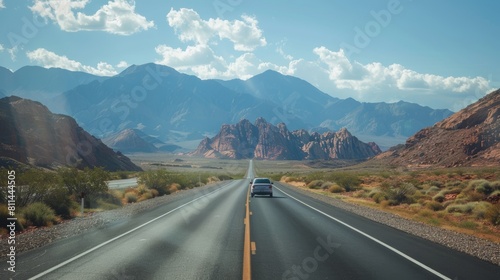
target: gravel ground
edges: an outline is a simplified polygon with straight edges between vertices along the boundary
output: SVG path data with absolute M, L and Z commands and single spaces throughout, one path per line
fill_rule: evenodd
M 393 214 L 374 209 L 352 204 L 333 198 L 317 194 L 294 187 L 294 190 L 329 204 L 357 214 L 378 222 L 446 246 L 490 262 L 500 266 L 500 245 L 486 240 L 440 228 L 434 227 L 418 222 L 408 220 Z M 203 187 L 179 192 L 171 195 L 159 197 L 138 203 L 130 204 L 118 209 L 95 213 L 84 217 L 78 218 L 50 227 L 40 228 L 22 233 L 16 235 L 16 252 L 18 253 L 42 246 L 59 239 L 83 233 L 105 224 L 123 219 L 144 211 L 181 198 L 194 192 L 209 191 L 220 185 L 209 185 Z M 7 252 L 9 246 L 4 235 L 0 241 L 0 248 L 1 252 Z M 6 253 L 0 256 L 1 260 L 6 259 Z

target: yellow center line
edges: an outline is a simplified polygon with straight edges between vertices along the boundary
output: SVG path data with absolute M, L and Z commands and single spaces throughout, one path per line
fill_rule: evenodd
M 249 206 L 250 188 L 249 188 L 247 193 L 246 206 L 246 211 L 244 221 L 245 226 L 244 241 L 243 264 L 243 268 L 242 279 L 245 280 L 250 280 L 251 278 L 251 255 L 252 251 L 250 239 L 250 215 Z

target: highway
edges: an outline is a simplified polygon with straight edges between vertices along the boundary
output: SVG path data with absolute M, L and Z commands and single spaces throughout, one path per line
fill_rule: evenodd
M 123 189 L 131 187 L 136 187 L 138 184 L 138 178 L 130 178 L 128 179 L 124 179 L 108 181 L 106 182 L 108 186 L 109 189 Z
M 15 274 L 5 271 L 6 264 L 1 264 L 0 279 L 226 279 L 499 279 L 500 267 L 355 215 L 300 194 L 291 187 L 275 182 L 273 198 L 256 196 L 250 199 L 248 195 L 248 179 L 224 181 L 218 185 L 180 197 L 169 203 L 123 221 L 110 224 L 96 230 L 58 241 L 43 247 L 19 255 Z M 248 170 L 249 178 L 255 176 L 252 160 Z M 243 261 L 245 254 L 249 254 L 248 272 Z M 250 242 L 250 252 L 244 250 L 246 242 Z M 249 236 L 245 235 L 245 226 L 249 226 Z M 249 223 L 243 223 L 247 213 L 249 217 Z

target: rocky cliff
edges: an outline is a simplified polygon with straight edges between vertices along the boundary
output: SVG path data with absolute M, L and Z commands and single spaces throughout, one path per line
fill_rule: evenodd
M 0 100 L 0 122 L 2 129 L 0 136 L 0 165 L 7 166 L 13 160 L 24 164 L 53 169 L 62 166 L 74 166 L 80 168 L 98 166 L 110 171 L 125 170 L 142 170 L 121 153 L 117 153 L 105 145 L 98 139 L 92 136 L 81 128 L 73 118 L 63 115 L 52 114 L 42 103 L 16 97 L 5 97 Z
M 348 132 L 345 128 L 335 132 L 327 132 L 320 134 L 315 132 L 311 134 L 304 130 L 289 131 L 285 124 L 281 123 L 275 126 L 267 122 L 262 118 L 258 118 L 254 124 L 245 119 L 236 124 L 230 125 L 226 124 L 221 127 L 220 131 L 215 137 L 202 140 L 197 149 L 191 155 L 200 155 L 211 158 L 227 158 L 240 159 L 245 158 L 268 159 L 298 160 L 307 159 L 360 159 L 372 157 L 381 152 L 378 146 L 374 143 L 367 144 L 362 142 Z
M 407 140 L 405 145 L 400 146 L 378 156 L 377 158 L 388 160 L 392 164 L 412 166 L 442 166 L 446 167 L 463 166 L 500 166 L 500 90 L 497 90 L 449 117 L 433 126 L 421 130 Z

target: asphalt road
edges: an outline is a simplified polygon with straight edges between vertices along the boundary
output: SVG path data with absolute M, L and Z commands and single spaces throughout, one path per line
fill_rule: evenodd
M 255 248 L 255 254 L 251 257 L 252 279 L 258 279 L 458 279 L 500 279 L 500 267 L 495 265 L 372 221 L 307 197 L 282 184 L 275 183 L 274 198 L 256 196 L 250 200 L 251 218 L 251 238 Z
M 128 178 L 130 179 L 125 179 L 108 181 L 107 184 L 109 189 L 122 189 L 132 187 L 136 187 L 138 184 L 138 179 L 136 178 Z
M 221 185 L 180 198 L 143 214 L 82 234 L 18 255 L 16 274 L 5 271 L 6 264 L 1 264 L 1 279 L 172 279 L 238 279 L 245 278 L 243 260 L 244 254 L 246 205 L 248 197 L 248 179 L 225 182 Z M 252 279 L 499 279 L 500 267 L 352 214 L 297 193 L 290 187 L 275 182 L 273 198 L 255 196 L 249 200 L 251 254 L 249 271 Z M 253 163 L 247 172 L 253 177 Z

